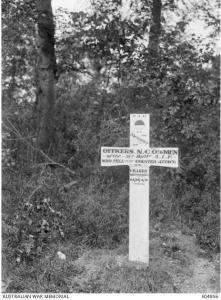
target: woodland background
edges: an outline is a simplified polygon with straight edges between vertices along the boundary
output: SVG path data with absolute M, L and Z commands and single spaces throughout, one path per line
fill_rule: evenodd
M 2 204 L 2 231 L 3 274 L 8 292 L 151 292 L 180 291 L 171 279 L 174 271 L 169 272 L 161 263 L 158 267 L 153 263 L 160 260 L 163 254 L 184 268 L 189 259 L 182 246 L 183 239 L 174 235 L 168 237 L 168 232 L 178 228 L 184 236 L 194 237 L 204 256 L 212 257 L 220 251 L 219 156 L 219 125 L 220 57 L 215 49 L 219 32 L 219 1 L 130 0 L 130 17 L 122 14 L 122 0 L 92 1 L 92 12 L 71 12 L 62 8 L 52 14 L 50 1 L 2 0 Z M 152 255 L 153 264 L 148 271 L 137 270 L 126 264 L 121 269 L 114 257 L 127 254 L 128 234 L 128 167 L 114 167 L 104 168 L 100 166 L 100 146 L 129 146 L 129 117 L 130 113 L 150 113 L 151 130 L 150 135 L 151 147 L 179 147 L 179 169 L 151 168 L 150 177 L 150 219 L 152 248 L 159 235 L 165 243 L 159 242 L 160 253 Z M 102 274 L 98 274 L 94 266 L 86 273 L 84 264 L 80 266 L 76 262 L 88 251 L 113 251 L 117 255 L 102 261 Z M 188 25 L 195 19 L 203 20 L 209 33 L 206 38 L 187 33 Z M 67 259 L 61 262 L 56 255 L 57 251 L 65 252 Z

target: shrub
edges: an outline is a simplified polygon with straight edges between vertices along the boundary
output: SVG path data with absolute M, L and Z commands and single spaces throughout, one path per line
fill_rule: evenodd
M 13 181 L 9 181 L 9 187 L 5 184 L 5 188 L 10 188 L 11 193 L 8 195 L 4 192 L 6 198 L 3 202 L 4 216 L 3 220 L 4 224 L 3 236 L 4 240 L 4 249 L 9 260 L 17 261 L 19 263 L 23 261 L 30 261 L 34 258 L 42 255 L 42 254 L 50 242 L 64 238 L 63 225 L 63 219 L 64 215 L 59 204 L 59 198 L 55 190 L 54 196 L 51 191 L 51 187 L 48 183 L 54 183 L 56 176 L 52 176 L 51 171 L 47 168 L 40 169 L 32 166 L 33 170 L 36 169 L 34 175 L 29 180 L 23 175 L 20 188 L 22 195 L 17 194 L 17 202 L 13 193 Z M 56 185 L 51 185 L 54 190 Z M 9 213 L 10 218 L 7 217 Z
M 102 190 L 98 183 L 92 181 L 89 185 L 84 188 L 80 188 L 72 199 L 71 210 L 70 216 L 71 220 L 68 225 L 69 227 L 69 233 L 80 239 L 84 243 L 91 246 L 102 247 L 112 247 L 117 245 L 122 239 L 128 231 L 128 199 L 127 185 L 118 187 L 113 193 L 113 189 L 109 186 Z

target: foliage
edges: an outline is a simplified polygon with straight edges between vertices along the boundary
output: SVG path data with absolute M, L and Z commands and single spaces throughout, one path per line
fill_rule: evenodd
M 119 189 L 116 188 L 114 194 L 107 185 L 103 186 L 99 192 L 98 185 L 92 182 L 89 185 L 87 189 L 80 189 L 76 194 L 70 205 L 71 231 L 69 234 L 71 234 L 81 240 L 82 243 L 92 247 L 116 247 L 124 238 L 126 233 L 128 233 L 128 214 L 127 193 L 127 189 L 124 185 Z
M 53 242 L 64 239 L 63 224 L 63 220 L 64 216 L 59 201 L 58 195 L 51 190 L 55 189 L 49 185 L 54 184 L 55 176 L 49 171 L 43 168 L 39 174 L 37 169 L 35 168 L 35 174 L 29 181 L 28 185 L 25 178 L 21 182 L 16 196 L 11 192 L 14 188 L 11 183 L 5 183 L 4 187 L 8 192 L 3 200 L 3 208 L 11 216 L 10 220 L 3 218 L 4 226 L 3 236 L 5 241 L 4 248 L 12 249 L 7 254 L 9 259 L 20 263 L 24 261 L 30 262 L 42 255 L 52 241 Z M 15 177 L 11 176 L 10 181 Z
M 219 250 L 219 138 L 219 56 L 215 53 L 212 41 L 206 44 L 200 37 L 186 35 L 186 29 L 190 21 L 187 16 L 173 26 L 168 26 L 166 15 L 163 13 L 158 55 L 154 58 L 148 51 L 148 29 L 151 23 L 150 1 L 131 1 L 130 14 L 123 16 L 121 1 L 111 1 L 106 2 L 96 1 L 94 10 L 90 14 L 85 12 L 74 13 L 63 10 L 56 11 L 56 53 L 58 70 L 56 87 L 55 128 L 55 141 L 51 157 L 43 152 L 41 164 L 35 160 L 39 149 L 35 149 L 36 127 L 35 78 L 36 54 L 34 32 L 35 8 L 20 1 L 3 1 L 3 166 L 3 250 L 8 260 L 24 271 L 26 264 L 34 267 L 38 260 L 43 259 L 52 246 L 70 241 L 81 247 L 116 248 L 124 241 L 128 234 L 128 167 L 100 168 L 100 146 L 129 146 L 129 113 L 151 113 L 150 139 L 152 147 L 179 147 L 179 169 L 151 168 L 150 201 L 151 225 L 159 229 L 168 223 L 179 222 L 192 233 L 196 234 L 199 244 L 210 252 Z M 61 274 L 72 268 L 79 274 L 83 271 L 75 266 L 63 266 L 58 270 L 50 264 L 48 259 L 46 272 L 42 265 L 40 269 L 48 282 L 52 272 L 55 284 L 61 279 Z M 104 285 L 94 286 L 100 279 L 99 275 L 96 280 L 91 279 L 85 285 L 76 287 L 77 291 L 104 291 Z M 161 7 L 180 16 L 189 15 L 171 0 Z M 135 291 L 156 291 L 156 283 L 153 278 L 152 285 L 136 286 Z M 208 11 L 199 4 L 197 13 L 206 20 L 205 13 L 211 16 L 211 6 L 208 1 Z M 133 270 L 125 266 L 130 277 L 131 286 L 135 285 L 137 273 L 133 276 Z M 71 291 L 68 274 L 61 291 Z M 114 261 L 110 272 L 121 272 Z M 44 289 L 51 292 L 55 287 L 49 286 Z M 13 291 L 25 290 L 18 285 Z M 154 269 L 148 276 L 157 276 Z M 107 280 L 112 276 L 107 272 Z M 144 282 L 148 281 L 143 273 Z M 168 255 L 173 254 L 169 249 Z

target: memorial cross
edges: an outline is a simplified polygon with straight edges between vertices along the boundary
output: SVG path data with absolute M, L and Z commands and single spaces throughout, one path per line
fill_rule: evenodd
M 150 148 L 149 143 L 149 114 L 130 114 L 130 147 L 101 147 L 101 166 L 115 166 L 128 165 L 130 170 L 129 183 L 130 181 L 129 192 L 129 260 L 141 262 L 149 264 L 149 166 L 178 167 L 178 148 Z

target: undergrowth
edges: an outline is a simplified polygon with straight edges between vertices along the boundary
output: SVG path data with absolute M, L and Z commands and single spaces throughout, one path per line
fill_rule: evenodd
M 14 292 L 158 292 L 167 290 L 171 292 L 176 291 L 168 274 L 162 261 L 162 269 L 154 264 L 150 269 L 142 270 L 137 270 L 129 264 L 116 261 L 115 257 L 104 258 L 104 264 L 99 267 L 98 273 L 95 266 L 89 271 L 84 269 L 84 264 L 78 265 L 77 260 L 89 249 L 117 249 L 124 243 L 128 244 L 128 168 L 117 168 L 113 171 L 95 167 L 90 176 L 83 176 L 80 171 L 73 175 L 63 168 L 52 166 L 46 163 L 29 165 L 19 170 L 14 166 L 7 167 L 3 179 L 3 213 L 2 217 L 3 225 L 3 242 L 2 247 L 4 259 L 3 270 L 3 277 L 10 278 L 7 291 Z M 159 172 L 151 169 L 150 178 L 150 223 L 153 231 L 149 239 L 153 241 L 159 235 L 164 227 L 169 227 L 173 224 L 179 224 L 188 234 L 195 235 L 200 245 L 209 252 L 219 250 L 219 219 L 214 211 L 216 205 L 210 201 L 208 211 L 208 201 L 209 193 L 200 193 L 189 185 L 178 200 L 174 195 L 174 177 L 177 173 L 166 170 Z M 161 241 L 156 242 L 162 251 L 154 258 L 158 261 L 161 255 L 184 266 L 186 262 L 185 254 L 175 240 L 169 242 L 165 239 L 163 247 Z M 67 260 L 61 262 L 57 256 L 57 251 L 64 251 L 68 256 Z M 126 247 L 123 252 L 125 256 L 128 251 Z
M 117 248 L 110 250 L 106 249 L 93 249 L 87 246 L 68 241 L 61 243 L 53 243 L 50 248 L 41 257 L 33 260 L 31 264 L 23 262 L 14 266 L 11 270 L 11 279 L 6 292 L 24 292 L 47 293 L 52 292 L 75 293 L 134 293 L 179 292 L 179 288 L 175 283 L 176 276 L 185 277 L 189 271 L 189 266 L 194 262 L 194 248 L 193 239 L 189 236 L 183 236 L 177 228 L 177 223 L 172 227 L 162 229 L 160 233 L 151 226 L 150 253 L 150 263 L 149 267 L 128 261 L 128 241 L 126 238 Z M 58 250 L 66 255 L 65 260 L 60 260 L 57 254 Z

